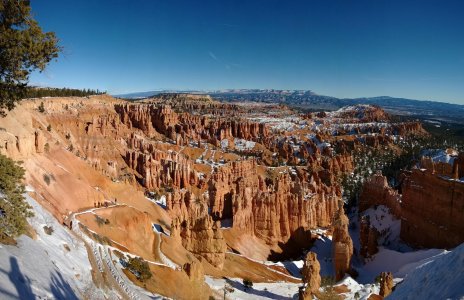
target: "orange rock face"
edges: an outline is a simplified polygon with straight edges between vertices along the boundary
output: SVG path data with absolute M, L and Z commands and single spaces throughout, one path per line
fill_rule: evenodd
M 380 275 L 380 296 L 385 297 L 386 297 L 391 294 L 393 287 L 393 276 L 391 272 L 382 272 Z
M 256 160 L 245 160 L 231 163 L 219 169 L 213 173 L 209 182 L 209 196 L 212 215 L 217 219 L 232 219 L 233 227 L 255 235 L 270 244 L 281 242 L 285 243 L 291 238 L 308 243 L 310 239 L 310 233 L 308 229 L 331 224 L 332 217 L 337 210 L 340 197 L 339 187 L 327 186 L 315 175 L 311 180 L 306 178 L 302 170 L 296 171 L 292 174 L 286 173 L 278 174 L 275 178 L 265 177 L 257 174 Z
M 182 270 L 186 273 L 190 280 L 196 280 L 203 281 L 204 279 L 204 271 L 202 266 L 201 263 L 197 262 L 198 261 L 194 261 L 189 263 L 184 264 Z
M 452 248 L 464 242 L 464 182 L 458 179 L 464 174 L 461 169 L 464 159 L 464 154 L 456 155 L 452 164 L 443 162 L 434 162 L 431 158 L 423 157 L 420 162 L 420 168 L 402 174 L 403 181 L 401 187 L 402 195 L 388 186 L 386 178 L 380 175 L 374 175 L 364 184 L 362 193 L 360 197 L 360 212 L 375 205 L 386 205 L 394 215 L 401 219 L 401 239 L 407 243 L 417 247 L 440 248 Z M 361 240 L 362 248 L 367 256 L 372 250 L 371 233 L 366 224 L 361 224 Z
M 120 116 L 122 122 L 130 128 L 136 128 L 141 130 L 148 136 L 153 136 L 157 133 L 161 133 L 171 139 L 175 140 L 180 145 L 186 145 L 191 140 L 198 141 L 196 140 L 204 139 L 215 145 L 219 145 L 219 141 L 232 137 L 250 140 L 257 140 L 268 135 L 268 130 L 267 125 L 260 123 L 255 123 L 244 120 L 235 120 L 217 119 L 213 120 L 207 117 L 203 116 L 192 115 L 188 113 L 177 113 L 173 111 L 170 105 L 164 105 L 148 104 L 144 105 L 130 104 L 124 105 L 116 105 L 115 109 Z
M 220 103 L 207 97 L 168 95 L 142 102 L 127 102 L 105 96 L 45 101 L 45 113 L 39 115 L 34 113 L 37 101 L 26 102 L 20 109 L 27 110 L 31 117 L 27 125 L 20 125 L 14 112 L 6 132 L 0 132 L 0 136 L 4 142 L 1 151 L 13 157 L 40 157 L 30 170 L 37 171 L 46 164 L 40 160 L 45 157 L 50 170 L 64 178 L 74 177 L 75 181 L 65 181 L 44 187 L 45 191 L 58 195 L 68 191 L 63 188 L 84 180 L 79 179 L 81 166 L 86 164 L 106 180 L 91 180 L 98 176 L 90 177 L 72 196 L 81 201 L 63 209 L 57 208 L 57 215 L 62 215 L 108 201 L 115 202 L 115 196 L 107 194 L 102 185 L 109 185 L 116 190 L 123 190 L 128 186 L 139 194 L 142 202 L 136 208 L 142 212 L 149 211 L 152 215 L 145 222 L 160 224 L 165 232 L 171 231 L 169 241 L 218 268 L 225 266 L 227 228 L 221 228 L 221 223 L 233 231 L 232 237 L 238 233 L 257 241 L 264 256 L 292 250 L 299 251 L 312 243 L 311 229 L 335 225 L 334 236 L 334 261 L 338 279 L 349 269 L 353 249 L 347 228 L 348 222 L 340 203 L 341 197 L 340 176 L 354 169 L 353 158 L 349 151 L 360 143 L 352 134 L 364 135 L 365 144 L 377 146 L 390 141 L 386 134 L 395 130 L 407 132 L 421 129 L 407 124 L 387 130 L 371 124 L 354 128 L 338 128 L 338 134 L 345 134 L 348 140 L 343 151 L 335 151 L 331 144 L 338 139 L 331 126 L 332 119 L 323 120 L 328 114 L 299 119 L 287 131 L 288 120 L 299 117 L 298 113 L 282 106 L 244 106 Z M 355 124 L 389 120 L 381 109 L 365 107 L 361 115 L 353 111 L 336 119 L 345 123 L 344 117 Z M 67 170 L 60 161 L 70 158 L 79 162 L 74 169 Z M 118 203 L 130 202 L 131 194 L 119 192 Z M 376 193 L 387 199 L 392 197 L 383 185 Z M 166 199 L 160 206 L 142 197 L 155 194 L 152 200 Z M 42 173 L 30 172 L 35 184 L 41 181 Z M 47 148 L 65 155 L 48 158 Z M 198 277 L 194 267 L 187 267 L 190 278 Z M 54 205 L 60 200 L 41 192 Z M 238 145 L 248 143 L 254 146 L 244 149 Z M 256 118 L 257 110 L 261 110 L 263 118 Z M 12 130 L 21 126 L 28 130 Z M 365 133 L 377 133 L 371 137 Z
M 395 190 L 390 187 L 387 182 L 387 178 L 379 174 L 375 174 L 368 179 L 363 186 L 359 201 L 359 211 L 361 212 L 375 205 L 384 205 L 390 208 L 390 212 L 400 219 L 401 213 L 401 195 Z
M 350 269 L 351 258 L 353 254 L 353 243 L 348 231 L 349 221 L 343 210 L 343 207 L 341 206 L 338 212 L 337 218 L 334 222 L 334 229 L 332 243 L 333 260 L 334 264 L 335 274 L 335 278 L 337 281 L 342 279 L 344 276 Z
M 225 256 L 226 245 L 220 230 L 220 223 L 212 221 L 211 217 L 208 216 L 201 219 L 196 219 L 192 224 L 188 221 L 184 221 L 180 224 L 174 224 L 180 228 L 180 235 L 182 238 L 182 243 L 183 247 L 197 256 L 204 258 L 213 265 L 219 268 L 223 267 Z M 174 230 L 178 231 L 179 229 Z
M 306 285 L 304 293 L 305 293 L 305 299 L 307 298 L 306 293 L 311 295 L 315 293 L 319 290 L 321 283 L 320 269 L 320 265 L 317 259 L 316 253 L 312 252 L 308 252 L 304 261 L 304 264 L 301 273 L 302 273 L 303 281 Z

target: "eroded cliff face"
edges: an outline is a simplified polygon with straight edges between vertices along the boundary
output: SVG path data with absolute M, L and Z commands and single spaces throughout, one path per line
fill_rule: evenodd
M 116 105 L 115 110 L 120 116 L 123 123 L 130 128 L 137 128 L 141 130 L 148 136 L 153 136 L 158 132 L 173 140 L 180 145 L 186 145 L 191 141 L 205 140 L 218 147 L 221 140 L 229 138 L 237 138 L 249 140 L 257 140 L 268 135 L 268 127 L 264 124 L 251 122 L 244 120 L 229 120 L 221 118 L 209 118 L 205 116 L 195 115 L 185 112 L 181 113 L 177 113 L 172 109 L 170 105 L 164 105 L 148 104 L 144 105 L 136 104 L 127 104 L 123 105 Z M 218 110 L 223 109 L 219 105 Z M 183 107 L 183 109 L 188 109 L 188 107 Z
M 442 161 L 434 161 L 429 157 L 422 157 L 418 167 L 402 173 L 401 194 L 389 186 L 385 177 L 378 174 L 374 175 L 364 184 L 362 193 L 360 197 L 360 212 L 376 205 L 386 205 L 394 215 L 401 220 L 401 240 L 416 247 L 439 248 L 452 248 L 464 242 L 464 182 L 461 177 L 462 173 L 461 168 L 464 157 L 462 153 L 458 154 L 451 150 L 446 151 L 452 153 L 450 162 Z M 363 252 L 368 256 L 374 248 L 372 240 L 373 234 L 364 220 L 361 224 L 361 241 Z
M 388 185 L 387 178 L 379 174 L 375 174 L 368 179 L 363 186 L 359 201 L 359 212 L 362 212 L 369 208 L 375 205 L 384 205 L 390 208 L 390 212 L 398 218 L 400 218 L 401 214 L 401 195 L 395 190 Z
M 212 214 L 216 219 L 232 219 L 233 227 L 256 236 L 264 240 L 269 244 L 284 243 L 291 238 L 302 243 L 308 243 L 311 238 L 309 229 L 330 225 L 334 214 L 338 209 L 338 202 L 341 197 L 339 186 L 326 186 L 315 172 L 311 177 L 307 175 L 304 168 L 295 169 L 291 172 L 274 172 L 270 171 L 266 174 L 257 174 L 257 162 L 253 159 L 235 162 L 220 168 L 212 174 L 209 184 L 209 197 Z
M 210 216 L 203 216 L 205 217 L 188 220 L 181 221 L 175 218 L 171 226 L 171 236 L 172 238 L 181 240 L 182 246 L 199 258 L 204 258 L 214 266 L 221 269 L 224 265 L 226 245 L 220 229 L 220 223 L 217 221 L 213 221 Z
M 427 170 L 414 169 L 411 173 L 407 173 L 402 188 L 403 192 L 401 234 L 401 238 L 408 243 L 418 247 L 441 248 L 451 248 L 456 246 L 464 241 L 464 182 L 446 179 Z

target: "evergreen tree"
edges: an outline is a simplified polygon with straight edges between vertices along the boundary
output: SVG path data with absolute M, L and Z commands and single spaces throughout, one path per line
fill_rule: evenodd
M 144 281 L 151 278 L 152 276 L 148 263 L 142 258 L 141 257 L 137 257 L 133 258 L 131 257 L 128 262 L 128 266 L 131 270 L 136 272 L 137 274 L 138 279 L 143 282 Z
M 27 224 L 26 218 L 32 216 L 33 214 L 30 210 L 31 208 L 25 200 L 24 196 L 25 188 L 22 182 L 23 177 L 25 172 L 24 169 L 11 159 L 1 154 L 0 155 L 0 237 L 8 236 L 11 237 L 15 237 L 25 232 Z
M 26 86 L 31 72 L 35 70 L 43 71 L 48 63 L 53 59 L 57 57 L 58 53 L 61 49 L 58 45 L 58 40 L 53 32 L 48 32 L 44 33 L 38 24 L 31 15 L 30 1 L 26 0 L 0 0 L 0 113 L 4 115 L 6 109 L 11 110 L 19 99 L 24 95 Z

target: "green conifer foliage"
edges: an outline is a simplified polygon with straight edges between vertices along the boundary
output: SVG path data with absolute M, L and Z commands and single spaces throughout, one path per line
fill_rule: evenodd
M 30 205 L 25 200 L 24 196 L 25 188 L 22 181 L 25 171 L 20 165 L 4 155 L 0 154 L 0 237 L 4 236 L 15 237 L 25 232 L 27 224 L 26 218 L 33 216 Z
M 61 49 L 58 45 L 58 40 L 53 32 L 43 32 L 37 22 L 32 18 L 31 13 L 30 1 L 24 0 L 0 0 L 0 114 L 5 114 L 5 110 L 11 110 L 24 93 L 31 72 L 35 70 L 43 71 L 48 63 L 56 57 Z

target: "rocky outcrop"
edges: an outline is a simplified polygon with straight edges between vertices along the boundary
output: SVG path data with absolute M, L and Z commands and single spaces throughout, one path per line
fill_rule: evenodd
M 383 297 L 386 297 L 392 293 L 394 283 L 393 282 L 393 276 L 391 272 L 382 272 L 380 275 L 380 290 L 379 295 Z
M 263 123 L 256 123 L 245 120 L 229 120 L 225 118 L 210 119 L 206 116 L 193 115 L 188 113 L 177 113 L 173 111 L 170 105 L 140 104 L 127 104 L 123 105 L 115 105 L 115 109 L 124 124 L 130 128 L 135 128 L 140 129 L 146 136 L 153 137 L 156 133 L 160 133 L 173 140 L 180 145 L 185 145 L 192 141 L 205 140 L 217 146 L 219 146 L 221 140 L 229 138 L 239 138 L 247 140 L 259 140 L 263 137 L 267 136 L 269 132 L 267 125 Z
M 172 151 L 169 152 L 156 149 L 154 145 L 134 135 L 128 141 L 130 148 L 126 150 L 124 159 L 126 163 L 131 169 L 136 171 L 140 176 L 140 183 L 145 187 L 150 190 L 158 189 L 162 187 L 167 187 L 187 188 L 191 186 L 196 186 L 199 182 L 199 178 L 194 169 L 192 161 L 183 155 Z
M 186 263 L 183 265 L 182 270 L 186 273 L 190 280 L 195 281 L 204 281 L 204 272 L 203 267 L 200 262 L 196 261 L 191 261 L 193 262 Z
M 424 169 L 414 169 L 406 174 L 402 188 L 403 193 L 402 202 L 401 239 L 417 247 L 440 248 L 452 248 L 464 242 L 464 182 L 449 179 L 432 173 L 432 171 Z
M 378 106 L 371 105 L 367 105 L 359 104 L 361 105 L 356 105 L 343 108 L 335 112 L 335 116 L 345 119 L 351 120 L 355 120 L 363 123 L 376 122 L 384 122 L 389 120 L 389 116 L 387 115 L 385 111 Z
M 244 160 L 228 164 L 218 169 L 212 174 L 209 184 L 209 196 L 212 215 L 217 219 L 223 219 L 232 218 L 233 227 L 261 238 L 269 244 L 286 243 L 291 237 L 295 239 L 308 242 L 310 238 L 309 229 L 321 226 L 328 226 L 338 208 L 338 201 L 342 195 L 338 186 L 326 186 L 317 175 L 309 176 L 303 170 L 295 171 L 291 174 L 285 172 L 264 177 L 257 173 L 256 160 Z
M 220 229 L 220 223 L 217 221 L 213 221 L 209 215 L 201 218 L 194 218 L 181 221 L 180 219 L 174 219 L 171 228 L 171 235 L 174 239 L 181 240 L 183 247 L 194 254 L 199 259 L 204 258 L 215 267 L 222 269 L 224 264 L 226 245 Z
M 371 226 L 368 216 L 362 216 L 360 223 L 360 255 L 366 258 L 370 257 L 378 252 L 378 244 L 377 240 L 379 235 L 379 233 L 375 228 Z
M 386 206 L 390 208 L 390 212 L 398 218 L 400 218 L 401 214 L 401 195 L 395 190 L 388 185 L 387 178 L 378 173 L 369 178 L 364 184 L 362 190 L 359 200 L 359 212 L 362 212 L 371 207 L 375 205 L 382 205 Z
M 312 295 L 318 292 L 321 284 L 320 265 L 317 259 L 316 253 L 312 252 L 308 252 L 304 261 L 303 267 L 301 271 L 304 285 L 304 291 L 301 291 L 300 295 L 300 299 L 312 299 Z
M 462 173 L 460 167 L 463 163 L 464 154 L 449 150 L 446 151 L 452 153 L 451 163 L 441 161 L 435 162 L 431 157 L 422 157 L 420 161 L 420 167 L 408 172 L 403 172 L 401 179 L 402 183 L 400 187 L 402 194 L 388 186 L 386 177 L 379 174 L 373 175 L 363 186 L 359 204 L 359 211 L 361 212 L 375 205 L 384 205 L 388 207 L 391 213 L 401 220 L 401 239 L 410 244 L 417 247 L 440 248 L 453 248 L 464 241 L 464 181 L 460 180 Z M 364 219 L 361 223 L 361 251 L 364 256 L 368 256 L 375 252 L 374 238 L 376 234 Z
M 404 136 L 411 134 L 426 135 L 427 133 L 422 126 L 422 123 L 418 121 L 414 121 L 416 122 L 407 122 L 395 124 L 391 127 L 393 127 L 392 133 L 397 135 Z
M 464 152 L 459 153 L 452 149 L 446 149 L 445 153 L 448 157 L 449 161 L 434 161 L 431 157 L 423 156 L 420 161 L 420 167 L 429 171 L 434 174 L 449 177 L 453 179 L 458 179 L 464 178 Z
M 334 229 L 332 242 L 332 246 L 333 260 L 335 272 L 335 277 L 336 281 L 341 280 L 348 271 L 350 270 L 351 258 L 353 254 L 353 243 L 348 231 L 349 221 L 343 210 L 343 206 L 341 204 L 336 218 L 334 222 Z
M 35 149 L 37 153 L 42 153 L 44 152 L 44 148 L 46 141 L 46 140 L 41 130 L 36 130 L 34 136 L 35 134 Z

